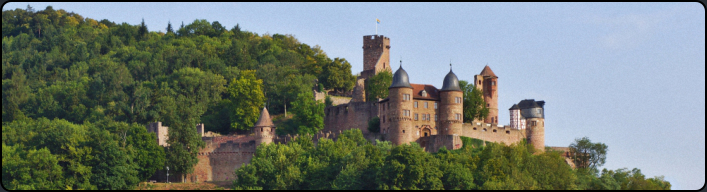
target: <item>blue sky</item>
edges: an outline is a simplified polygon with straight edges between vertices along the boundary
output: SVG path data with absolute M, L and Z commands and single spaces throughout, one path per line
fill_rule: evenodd
M 302 43 L 321 46 L 328 56 L 345 58 L 352 64 L 354 73 L 362 71 L 362 36 L 376 34 L 376 18 L 381 20 L 377 33 L 391 38 L 391 66 L 396 69 L 401 57 L 412 83 L 430 84 L 440 88 L 451 59 L 455 72 L 461 80 L 471 80 L 488 64 L 498 77 L 500 124 L 509 124 L 508 108 L 523 99 L 546 100 L 546 146 L 567 146 L 577 138 L 588 136 L 592 141 L 606 143 L 609 148 L 605 168 L 610 169 L 638 167 L 647 177 L 662 175 L 677 189 L 700 189 L 705 183 L 705 8 L 699 3 L 55 3 L 13 2 L 4 5 L 2 10 L 31 7 L 40 11 L 48 5 L 97 20 L 106 19 L 119 23 L 139 24 L 143 18 L 150 31 L 164 31 L 169 20 L 174 26 L 200 19 L 218 22 L 230 29 L 238 23 L 242 29 L 260 34 L 292 34 Z

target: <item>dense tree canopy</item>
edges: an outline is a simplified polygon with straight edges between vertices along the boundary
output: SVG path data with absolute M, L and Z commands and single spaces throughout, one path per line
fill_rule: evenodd
M 366 101 L 378 101 L 378 99 L 388 98 L 388 88 L 392 83 L 393 76 L 391 72 L 386 71 L 382 71 L 366 80 L 365 87 Z
M 482 120 L 488 115 L 489 111 L 483 98 L 482 92 L 473 85 L 464 80 L 460 80 L 459 85 L 463 92 L 463 118 L 465 122 L 469 123 L 475 120 Z
M 598 189 L 669 189 L 671 184 L 660 177 L 646 179 L 637 168 L 632 171 L 621 169 L 615 171 L 605 170 L 599 175 L 571 169 L 559 152 L 550 150 L 544 153 L 534 154 L 535 148 L 523 142 L 517 143 L 509 146 L 463 137 L 464 148 L 456 150 L 440 149 L 436 154 L 428 153 L 416 143 L 394 146 L 387 142 L 378 141 L 374 144 L 367 141 L 359 129 L 345 130 L 336 141 L 322 138 L 316 146 L 309 135 L 302 136 L 286 144 L 269 144 L 259 146 L 250 164 L 235 170 L 239 180 L 234 181 L 234 189 L 346 189 L 350 190 L 393 189 L 465 189 L 549 190 Z

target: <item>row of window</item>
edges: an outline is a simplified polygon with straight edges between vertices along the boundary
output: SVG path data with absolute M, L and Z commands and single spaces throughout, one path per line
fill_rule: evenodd
M 432 120 L 429 118 L 431 117 L 430 114 L 421 114 L 423 122 L 424 121 L 428 121 Z M 418 121 L 416 120 L 418 120 L 418 115 L 416 112 L 414 115 L 414 120 Z M 438 115 L 435 115 L 435 121 L 437 121 L 438 117 Z
M 438 109 L 438 103 L 436 102 L 434 102 L 434 109 Z M 414 108 L 418 108 L 418 101 L 415 101 L 414 104 Z M 430 102 L 424 102 L 423 105 L 424 103 L 424 108 L 428 108 L 428 103 Z

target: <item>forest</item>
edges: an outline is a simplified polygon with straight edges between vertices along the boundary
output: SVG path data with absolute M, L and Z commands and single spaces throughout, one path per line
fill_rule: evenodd
M 196 154 L 205 144 L 194 130 L 197 123 L 205 123 L 207 131 L 225 134 L 234 132 L 246 133 L 257 120 L 260 110 L 266 106 L 272 115 L 290 113 L 294 116 L 278 128 L 278 134 L 297 133 L 313 133 L 323 128 L 324 103 L 314 101 L 311 91 L 315 87 L 321 91 L 344 93 L 352 90 L 356 76 L 352 74 L 351 64 L 343 58 L 331 58 L 318 46 L 311 46 L 299 41 L 291 35 L 273 34 L 258 34 L 244 30 L 237 24 L 229 29 L 216 21 L 197 20 L 177 27 L 169 23 L 150 31 L 144 22 L 138 25 L 120 24 L 104 19 L 99 21 L 49 6 L 41 11 L 27 5 L 26 9 L 4 10 L 2 15 L 2 185 L 8 189 L 134 189 L 139 182 L 145 181 L 156 171 L 167 165 L 176 173 L 190 173 L 197 161 Z M 301 139 L 296 142 L 260 146 L 252 164 L 235 171 L 241 178 L 233 183 L 238 189 L 670 189 L 670 184 L 660 178 L 645 179 L 638 169 L 628 170 L 579 171 L 570 169 L 553 152 L 534 156 L 524 144 L 514 146 L 488 145 L 428 154 L 415 145 L 391 146 L 385 142 L 368 143 L 354 130 L 336 141 L 322 141 L 315 147 L 310 140 Z M 154 133 L 147 133 L 146 124 L 160 120 L 170 129 L 167 149 L 158 145 Z

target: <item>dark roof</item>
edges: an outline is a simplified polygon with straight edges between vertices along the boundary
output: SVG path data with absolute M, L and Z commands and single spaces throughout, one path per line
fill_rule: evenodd
M 543 108 L 542 106 L 537 103 L 542 103 L 544 106 L 544 101 L 537 101 L 537 102 L 533 99 L 525 99 L 527 100 L 523 100 L 517 104 L 520 109 L 537 108 Z
M 439 100 L 439 90 L 435 87 L 431 85 L 423 84 L 411 84 L 411 85 L 413 89 L 413 99 L 418 99 L 435 100 Z M 423 97 L 421 93 L 424 89 L 427 93 L 427 97 Z
M 493 72 L 488 65 L 486 65 L 480 74 L 480 75 L 484 76 L 497 77 Z
M 391 86 L 388 88 L 402 88 L 400 87 L 412 88 L 409 82 L 409 78 L 408 75 L 401 65 L 400 68 L 397 70 L 396 71 L 393 76 L 393 80 Z
M 254 127 L 274 127 L 274 125 L 269 115 L 269 114 L 268 110 L 264 107 L 257 122 L 255 123 Z
M 517 104 L 515 104 L 508 110 L 513 110 L 520 109 Z
M 439 91 L 462 91 L 459 85 L 459 82 L 457 76 L 453 73 L 451 69 L 450 68 L 450 72 L 445 76 L 443 83 L 443 86 L 441 90 Z

